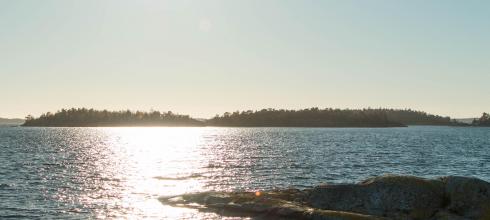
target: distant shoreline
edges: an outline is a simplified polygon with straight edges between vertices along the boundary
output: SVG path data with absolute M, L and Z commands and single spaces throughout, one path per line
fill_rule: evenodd
M 209 119 L 199 120 L 186 115 L 176 114 L 170 111 L 166 112 L 152 111 L 148 112 L 124 110 L 120 111 L 97 110 L 84 108 L 72 108 L 70 109 L 62 109 L 54 113 L 46 113 L 37 118 L 29 115 L 21 126 L 28 127 L 283 127 L 328 128 L 373 128 L 396 127 L 406 127 L 410 125 L 449 126 L 487 126 L 489 116 L 485 113 L 479 120 L 475 120 L 470 124 L 446 117 L 426 113 L 421 111 L 393 109 L 356 109 L 310 108 L 298 110 L 276 109 L 270 109 L 228 112 Z
M 112 127 L 117 128 L 122 128 L 126 127 L 130 128 L 132 127 L 139 128 L 137 127 L 144 128 L 187 128 L 185 127 L 192 128 L 248 128 L 402 128 L 412 126 L 410 125 L 386 126 L 206 126 L 208 125 L 200 126 L 185 126 L 187 125 L 179 126 L 172 126 L 158 125 L 152 126 L 130 125 L 121 125 L 99 126 L 34 126 L 16 125 L 11 126 L 5 126 L 8 127 L 22 127 L 55 128 L 108 128 Z M 413 125 L 416 126 L 439 126 L 437 125 Z M 444 125 L 438 125 L 441 126 L 446 126 Z
M 21 125 L 25 123 L 25 120 L 21 119 L 13 118 L 15 119 L 0 118 L 0 126 L 10 126 Z
M 14 127 L 37 128 L 396 128 L 419 127 L 429 127 L 433 126 L 438 127 L 444 127 L 477 128 L 486 128 L 490 127 L 490 126 L 478 126 L 469 124 L 463 125 L 410 125 L 388 126 L 221 126 L 209 125 L 197 126 L 185 125 L 179 126 L 157 125 L 118 125 L 96 126 L 36 126 L 16 125 L 0 124 L 0 127 Z

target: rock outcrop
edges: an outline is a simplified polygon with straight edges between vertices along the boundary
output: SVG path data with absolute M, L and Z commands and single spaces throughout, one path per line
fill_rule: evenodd
M 447 208 L 450 212 L 473 219 L 479 219 L 490 220 L 490 183 L 484 181 L 479 179 L 463 177 L 450 176 L 441 178 L 445 186 L 445 195 L 449 198 L 450 202 Z
M 322 209 L 348 211 L 380 216 L 396 217 L 402 215 L 407 215 L 415 219 L 427 219 L 440 209 L 444 207 L 445 203 L 444 194 L 444 187 L 442 181 L 436 180 L 429 180 L 415 177 L 399 176 L 387 176 L 370 179 L 357 184 L 335 185 L 328 185 L 315 187 L 310 193 L 308 200 L 312 207 Z
M 206 192 L 161 198 L 162 203 L 175 206 L 195 208 L 204 211 L 211 211 L 224 215 L 252 217 L 258 219 L 305 219 L 346 220 L 361 219 L 365 220 L 388 219 L 413 220 L 473 220 L 490 220 L 490 183 L 474 178 L 448 176 L 436 179 L 427 179 L 409 176 L 383 176 L 366 180 L 356 184 L 346 184 L 324 185 L 304 190 L 291 189 L 262 192 Z

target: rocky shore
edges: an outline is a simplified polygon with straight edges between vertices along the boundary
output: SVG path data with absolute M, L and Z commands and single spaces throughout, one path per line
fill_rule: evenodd
M 450 176 L 433 179 L 427 179 L 410 176 L 382 176 L 369 179 L 356 184 L 339 184 L 331 185 L 327 184 L 304 190 L 292 189 L 277 190 L 260 192 L 207 192 L 188 194 L 172 197 L 159 198 L 161 202 L 168 205 L 198 209 L 202 211 L 214 212 L 226 216 L 244 216 L 256 219 L 301 219 L 336 220 L 382 220 L 386 219 L 417 220 L 490 220 L 490 183 L 475 178 Z

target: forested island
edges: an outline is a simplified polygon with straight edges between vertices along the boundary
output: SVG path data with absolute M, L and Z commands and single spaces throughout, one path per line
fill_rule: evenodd
M 425 112 L 408 109 L 404 110 L 392 109 L 364 109 L 358 110 L 325 108 L 327 109 L 312 108 L 300 110 L 287 110 L 265 109 L 258 111 L 247 111 L 228 113 L 210 119 L 207 123 L 214 126 L 262 126 L 311 127 L 388 127 L 410 125 L 457 125 L 458 123 L 449 117 L 445 117 L 429 114 Z
M 490 114 L 486 113 L 482 113 L 484 114 L 478 119 L 475 119 L 472 124 L 474 126 L 490 127 Z
M 37 118 L 28 115 L 23 126 L 59 127 L 98 127 L 121 126 L 204 126 L 203 122 L 192 118 L 187 115 L 181 115 L 170 112 L 166 112 L 152 111 L 148 112 L 136 111 L 134 112 L 129 110 L 123 111 L 111 111 L 105 110 L 101 111 L 92 109 L 82 108 L 74 108 L 70 109 L 63 109 L 54 113 L 46 113 Z
M 83 108 L 72 108 L 70 109 L 62 109 L 54 113 L 45 113 L 36 118 L 31 115 L 27 116 L 23 126 L 62 127 L 98 127 L 121 126 L 214 126 L 237 127 L 399 127 L 409 125 L 457 125 L 461 124 L 449 118 L 430 114 L 421 111 L 390 109 L 339 109 L 327 108 L 323 109 L 315 108 L 296 110 L 274 109 L 264 109 L 256 111 L 236 111 L 231 113 L 227 112 L 207 120 L 198 120 L 186 115 L 177 114 L 170 112 L 148 111 L 150 112 L 125 110 L 121 111 L 98 110 Z M 480 120 L 472 123 L 480 125 L 488 124 L 489 116 L 485 113 Z
M 263 127 L 399 127 L 406 126 L 402 123 L 398 122 L 389 119 L 387 112 L 369 109 L 356 110 L 342 109 L 334 109 L 328 108 L 326 109 L 312 108 L 300 110 L 287 110 L 265 109 L 258 111 L 244 111 L 240 112 L 226 113 L 221 116 L 217 116 L 207 121 L 207 124 L 212 126 Z

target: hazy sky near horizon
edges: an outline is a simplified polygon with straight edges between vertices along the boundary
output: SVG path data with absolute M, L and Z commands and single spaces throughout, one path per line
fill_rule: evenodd
M 169 110 L 198 117 L 208 117 L 227 111 L 269 108 L 287 108 L 328 107 L 351 108 L 375 107 L 410 108 L 453 117 L 473 117 L 490 110 L 490 1 L 414 0 L 406 1 L 380 0 L 358 1 L 351 0 L 309 1 L 268 0 L 214 1 L 86 0 L 82 1 L 66 0 L 0 0 L 0 117 L 18 117 L 71 107 L 92 107 L 98 109 Z

